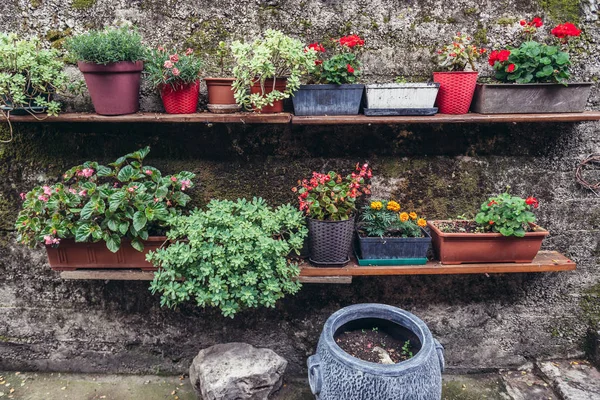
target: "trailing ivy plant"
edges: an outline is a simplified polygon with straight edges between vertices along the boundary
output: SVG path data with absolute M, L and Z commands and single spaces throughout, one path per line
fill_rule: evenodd
M 236 64 L 233 69 L 233 73 L 236 80 L 233 85 L 234 95 L 237 103 L 249 110 L 254 108 L 259 110 L 268 105 L 272 105 L 276 101 L 290 97 L 300 87 L 300 77 L 313 67 L 316 59 L 316 52 L 305 47 L 299 40 L 292 38 L 277 30 L 268 29 L 264 32 L 264 37 L 255 39 L 252 43 L 244 43 L 236 40 L 230 45 Z M 276 81 L 283 78 L 287 78 L 287 84 L 284 91 L 276 90 Z M 257 83 L 260 87 L 260 92 L 250 94 L 249 89 Z M 266 79 L 273 79 L 272 83 L 266 84 Z
M 241 198 L 236 201 L 222 200 L 212 200 L 204 210 L 193 210 L 189 216 L 177 216 L 169 220 L 170 228 L 167 235 L 172 244 L 147 255 L 147 259 L 159 268 L 151 285 L 152 293 L 161 293 L 161 306 L 174 307 L 191 299 L 201 307 L 218 307 L 224 316 L 233 317 L 240 310 L 262 306 L 271 307 L 286 294 L 295 294 L 301 286 L 296 279 L 300 272 L 298 266 L 286 258 L 294 250 L 298 255 L 307 234 L 303 215 L 288 204 L 272 209 L 261 197 L 249 201 Z
M 147 147 L 119 158 L 108 166 L 101 165 L 97 162 L 88 162 L 70 169 L 63 174 L 64 182 L 36 187 L 27 193 L 21 193 L 23 208 L 19 214 L 15 225 L 20 243 L 32 246 L 39 242 L 49 245 L 59 246 L 61 239 L 73 239 L 77 242 L 97 242 L 103 240 L 110 251 L 115 252 L 120 248 L 122 238 L 130 239 L 133 247 L 141 252 L 144 248 L 143 241 L 150 235 L 163 234 L 167 226 L 166 222 L 169 218 L 179 214 L 191 198 L 183 192 L 194 185 L 191 181 L 195 175 L 186 171 L 173 175 L 163 176 L 158 169 L 143 164 L 144 159 L 151 150 Z
M 125 27 L 119 28 L 107 28 L 101 31 L 93 31 L 70 38 L 66 43 L 67 50 L 79 61 L 105 65 L 111 63 L 126 61 L 133 62 L 144 60 L 147 54 L 147 49 L 142 43 L 141 36 L 136 29 Z

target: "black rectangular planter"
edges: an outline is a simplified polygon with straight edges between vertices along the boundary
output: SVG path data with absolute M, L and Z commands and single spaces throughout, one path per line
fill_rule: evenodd
M 301 85 L 299 89 L 293 96 L 294 114 L 298 116 L 346 115 L 355 115 L 359 113 L 364 89 L 364 85 L 360 84 L 347 84 L 343 85 L 325 84 L 318 84 L 316 85 Z
M 360 254 L 362 259 L 379 259 L 426 258 L 429 247 L 431 242 L 431 238 L 427 231 L 421 229 L 425 237 L 419 238 L 373 237 L 361 237 L 357 231 Z
M 471 107 L 471 111 L 484 114 L 535 113 L 560 113 L 583 112 L 590 94 L 592 83 L 571 83 L 566 86 L 561 84 L 541 83 L 534 84 L 477 84 Z

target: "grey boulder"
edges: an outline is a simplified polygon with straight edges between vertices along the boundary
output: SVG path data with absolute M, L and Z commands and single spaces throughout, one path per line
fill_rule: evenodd
M 190 381 L 202 400 L 265 400 L 281 387 L 283 374 L 287 366 L 287 361 L 270 349 L 260 348 L 244 343 L 229 343 L 217 345 L 201 350 L 194 359 L 189 371 Z

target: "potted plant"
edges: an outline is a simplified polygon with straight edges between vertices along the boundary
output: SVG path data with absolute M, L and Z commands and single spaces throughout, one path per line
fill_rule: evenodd
M 69 80 L 63 70 L 64 64 L 58 57 L 58 52 L 53 49 L 49 50 L 42 48 L 38 39 L 19 39 L 15 33 L 0 33 L 0 114 L 10 123 L 10 114 L 23 115 L 28 114 L 35 115 L 43 113 L 56 116 L 60 111 L 60 103 L 52 99 L 54 94 L 65 91 Z
M 169 51 L 162 46 L 149 52 L 148 59 L 145 65 L 146 76 L 149 82 L 159 91 L 166 112 L 170 114 L 187 114 L 196 112 L 198 103 L 200 83 L 200 71 L 202 63 L 199 57 L 195 55 L 193 49 L 189 48 L 184 52 L 180 54 L 175 50 Z
M 230 67 L 228 63 L 231 56 L 231 52 L 225 42 L 221 41 L 218 45 L 217 52 L 218 63 L 220 71 L 220 77 L 210 77 L 204 78 L 207 87 L 208 97 L 208 110 L 214 113 L 230 113 L 239 111 L 241 107 L 236 102 L 234 97 L 233 86 L 236 78 L 226 77 L 226 70 L 230 72 Z
M 312 177 L 298 182 L 300 186 L 292 188 L 292 192 L 298 193 L 299 209 L 305 213 L 308 222 L 309 260 L 316 265 L 345 265 L 349 260 L 354 230 L 354 219 L 356 212 L 356 200 L 364 194 L 370 194 L 370 185 L 366 185 L 366 180 L 371 178 L 372 174 L 371 170 L 366 163 L 362 167 L 357 164 L 356 171 L 344 177 L 333 171 L 324 174 L 313 172 Z
M 546 113 L 583 112 L 590 94 L 592 83 L 567 83 L 571 75 L 569 71 L 571 64 L 569 51 L 573 44 L 573 38 L 580 37 L 581 31 L 571 23 L 560 24 L 551 30 L 555 43 L 550 45 L 533 39 L 536 33 L 543 24 L 541 18 L 537 17 L 530 21 L 521 20 L 523 42 L 517 47 L 511 46 L 491 52 L 488 61 L 495 71 L 495 77 L 499 84 L 478 84 L 475 92 L 472 108 L 474 112 L 490 114 L 503 113 Z
M 475 61 L 487 50 L 478 48 L 471 43 L 471 38 L 466 34 L 458 32 L 453 38 L 453 42 L 438 50 L 438 65 L 446 71 L 433 73 L 434 82 L 440 83 L 439 91 L 437 96 L 436 103 L 440 113 L 447 114 L 464 114 L 468 112 L 473 96 L 477 80 L 478 73 L 476 70 Z
M 316 55 L 315 51 L 305 51 L 305 47 L 299 40 L 291 38 L 280 31 L 267 29 L 262 38 L 257 38 L 251 43 L 233 42 L 231 48 L 236 64 L 232 72 L 236 79 L 233 85 L 236 102 L 247 110 L 253 110 L 265 113 L 275 113 L 283 111 L 283 99 L 289 98 L 298 88 L 300 84 L 300 78 L 315 63 Z
M 276 302 L 286 294 L 294 294 L 301 288 L 297 278 L 300 272 L 296 263 L 289 261 L 286 256 L 292 251 L 298 253 L 303 244 L 306 233 L 303 215 L 288 204 L 272 209 L 263 199 L 255 198 L 251 202 L 241 198 L 236 201 L 222 200 L 211 200 L 205 210 L 196 209 L 187 216 L 179 216 L 171 219 L 168 237 L 172 243 L 167 247 L 151 252 L 148 259 L 159 268 L 151 285 L 151 291 L 161 293 L 161 306 L 174 307 L 185 301 L 192 300 L 201 307 L 219 307 L 223 315 L 233 318 L 236 313 L 246 308 L 274 307 Z
M 426 220 L 419 217 L 416 212 L 401 212 L 401 206 L 397 201 L 376 200 L 363 207 L 357 226 L 357 234 L 359 247 L 360 261 L 368 265 L 426 264 L 427 260 L 427 252 L 432 238 L 423 228 L 427 226 Z
M 108 28 L 102 31 L 94 31 L 70 38 L 67 42 L 66 47 L 78 61 L 78 66 L 84 76 L 96 113 L 103 115 L 118 115 L 136 113 L 139 109 L 139 94 L 141 75 L 143 68 L 143 61 L 146 56 L 146 49 L 142 44 L 140 34 L 135 30 L 125 27 L 115 29 Z
M 395 83 L 385 83 L 369 84 L 365 85 L 365 103 L 364 114 L 370 116 L 403 115 L 433 115 L 438 112 L 434 105 L 440 85 L 441 84 L 434 82 L 418 83 L 407 82 L 402 78 L 397 78 Z
M 531 196 L 526 199 L 511 195 L 507 192 L 491 198 L 482 204 L 475 220 L 429 221 L 434 251 L 442 264 L 482 263 L 489 262 L 502 262 L 531 263 L 540 249 L 543 239 L 550 233 L 535 224 L 536 219 L 531 210 L 538 207 L 539 203 L 535 197 Z
M 302 85 L 293 97 L 294 113 L 299 116 L 320 115 L 355 115 L 359 113 L 364 85 L 358 83 L 361 73 L 360 69 L 361 64 L 358 58 L 358 54 L 364 46 L 364 40 L 357 35 L 348 35 L 332 41 L 337 44 L 334 50 L 335 54 L 327 59 L 321 57 L 327 51 L 322 44 L 314 43 L 308 46 L 307 52 L 314 52 L 319 56 L 310 69 L 311 75 L 310 84 Z
M 442 398 L 442 374 L 445 366 L 443 346 L 434 338 L 426 324 L 416 316 L 404 310 L 384 304 L 356 304 L 341 309 L 330 316 L 325 323 L 317 345 L 315 354 L 308 357 L 307 363 L 309 384 L 312 392 L 318 400 L 349 400 L 357 398 L 356 393 L 368 393 L 368 399 L 401 399 L 438 400 Z
M 38 243 L 45 244 L 50 265 L 55 270 L 72 270 L 80 268 L 141 268 L 147 270 L 155 269 L 144 257 L 149 248 L 157 248 L 163 243 L 167 219 L 181 212 L 191 198 L 184 192 L 193 186 L 192 179 L 195 175 L 186 171 L 164 177 L 158 169 L 142 164 L 149 151 L 148 147 L 119 158 L 107 167 L 95 162 L 86 162 L 65 172 L 63 182 L 52 185 L 37 186 L 27 193 L 22 193 L 23 207 L 15 224 L 18 235 L 18 242 L 32 246 Z

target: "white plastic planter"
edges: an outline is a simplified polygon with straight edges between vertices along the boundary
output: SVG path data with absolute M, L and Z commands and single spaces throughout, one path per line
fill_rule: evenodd
M 430 109 L 434 107 L 434 103 L 439 89 L 439 83 L 430 82 L 432 83 L 396 83 L 372 84 L 366 85 L 366 107 L 373 110 L 380 109 Z

